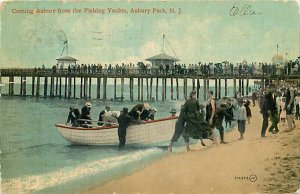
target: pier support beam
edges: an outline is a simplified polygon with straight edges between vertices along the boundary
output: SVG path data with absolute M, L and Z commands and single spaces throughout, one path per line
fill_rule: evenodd
M 83 96 L 83 77 L 81 77 L 80 80 L 80 98 L 84 97 Z
M 229 95 L 228 94 L 227 89 L 227 79 L 225 79 L 225 85 L 224 83 L 225 89 L 225 96 Z
M 152 97 L 153 99 L 152 93 L 153 79 L 151 76 L 150 81 L 150 98 L 151 102 L 153 100 Z
M 187 92 L 188 94 L 187 87 L 187 77 L 184 77 L 184 96 L 187 101 L 188 97 Z
M 20 79 L 20 96 L 24 95 L 23 94 L 23 76 L 21 76 Z
M 72 94 L 72 78 L 70 77 L 68 77 L 68 99 L 70 99 Z
M 14 76 L 10 76 L 9 79 L 9 95 L 12 96 L 14 95 Z
M 123 101 L 124 97 L 124 77 L 122 77 L 121 80 L 121 101 Z
M 116 89 L 117 84 L 117 80 L 118 79 L 114 78 L 114 100 L 116 100 L 117 96 L 117 87 Z
M 50 79 L 50 97 L 54 97 L 54 76 L 52 75 Z
M 99 99 L 100 97 L 100 90 L 101 82 L 101 78 L 97 78 L 97 87 L 96 85 L 97 89 L 97 93 L 96 98 Z
M 62 95 L 62 87 L 61 89 L 62 85 L 62 78 L 60 75 L 59 80 L 59 96 L 61 99 Z
M 249 79 L 247 77 L 246 82 L 246 94 L 248 97 L 249 91 Z
M 192 89 L 194 92 L 196 88 L 195 85 L 195 79 L 193 77 L 192 82 Z
M 197 77 L 197 99 L 199 99 L 200 95 L 200 81 Z
M 158 101 L 158 90 L 159 78 L 156 78 L 156 101 Z
M 178 101 L 179 97 L 179 87 L 178 78 L 176 78 L 176 98 Z
M 85 98 L 86 100 L 87 96 L 87 77 L 83 77 L 83 98 Z
M 143 79 L 144 78 L 140 78 L 141 80 L 141 101 L 145 100 L 144 99 L 144 94 L 143 96 L 144 92 Z
M 215 99 L 218 99 L 218 81 L 216 77 L 215 80 L 215 94 L 214 92 Z
M 55 91 L 55 96 L 59 95 L 58 94 L 58 79 L 60 78 L 56 77 Z
M 166 78 L 162 78 L 162 101 L 166 100 L 165 99 L 165 95 L 164 97 L 165 93 L 165 83 L 164 79 Z
M 107 98 L 107 92 L 106 94 L 107 90 L 106 92 L 107 86 L 107 77 L 104 77 L 103 80 L 103 99 L 106 100 Z
M 76 77 L 74 77 L 73 84 L 73 97 L 75 100 L 76 96 Z
M 236 84 L 236 78 L 233 78 L 233 88 L 234 86 L 233 91 L 234 95 L 233 93 L 235 99 L 236 97 L 237 99 L 237 95 Z
M 241 82 L 242 86 L 241 84 L 241 89 L 242 93 L 241 93 L 243 97 L 244 95 L 244 79 L 242 79 Z
M 174 98 L 174 94 L 173 83 L 173 78 L 171 78 L 171 100 L 175 99 Z
M 33 75 L 32 80 L 32 89 L 31 93 L 33 93 L 30 95 L 34 96 L 35 92 L 35 78 Z
M 207 94 L 206 96 L 207 92 L 207 81 L 205 77 L 203 80 L 203 89 L 204 87 L 203 95 L 203 99 L 206 100 L 207 100 Z
M 89 95 L 88 93 L 88 98 L 91 98 L 91 93 L 92 93 L 91 89 L 92 85 L 92 77 L 89 77 L 89 82 L 88 86 L 89 90 L 88 88 Z
M 218 99 L 221 99 L 221 79 L 219 79 L 219 81 L 218 88 L 219 86 L 218 91 Z
M 138 99 L 140 102 L 140 78 L 138 78 Z
M 67 98 L 68 82 L 68 80 L 66 76 L 65 79 L 65 90 L 64 95 L 65 93 L 65 98 Z
M 27 90 L 26 91 L 27 86 L 26 88 L 26 80 L 27 82 L 26 77 L 25 75 L 23 78 L 23 96 L 26 96 Z
M 149 81 L 147 77 L 146 80 L 146 88 L 147 96 L 147 100 L 149 100 L 149 85 L 148 81 Z
M 210 89 L 210 81 L 208 77 L 207 82 L 207 91 L 211 90 Z
M 238 91 L 241 95 L 241 79 L 239 77 L 238 82 L 239 80 L 239 86 Z
M 37 77 L 37 81 L 36 90 L 36 96 L 40 96 L 40 77 Z
M 45 77 L 44 80 L 44 97 L 47 97 L 47 89 L 48 81 L 48 77 Z

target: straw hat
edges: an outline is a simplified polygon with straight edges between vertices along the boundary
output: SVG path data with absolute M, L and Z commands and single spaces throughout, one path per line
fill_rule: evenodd
M 150 106 L 148 103 L 144 103 L 144 109 L 149 110 Z
M 91 108 L 92 106 L 91 102 L 86 102 L 85 105 L 86 107 Z

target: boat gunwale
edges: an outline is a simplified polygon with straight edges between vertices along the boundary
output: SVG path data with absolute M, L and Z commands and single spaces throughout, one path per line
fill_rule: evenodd
M 109 129 L 118 128 L 118 125 L 110 126 L 101 126 L 88 128 L 80 127 L 75 127 L 69 126 L 62 124 L 55 124 L 56 127 L 67 129 L 78 130 L 83 130 L 81 131 L 88 130 L 102 130 Z M 153 123 L 165 121 L 176 119 L 179 117 L 177 116 L 170 116 L 168 117 L 167 117 L 155 120 L 150 120 L 142 122 L 142 123 L 130 125 L 131 126 L 144 124 L 148 124 Z

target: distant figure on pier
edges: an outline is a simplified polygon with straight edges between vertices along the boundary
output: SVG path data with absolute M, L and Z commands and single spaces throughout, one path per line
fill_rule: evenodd
M 104 123 L 100 123 L 103 121 L 103 115 L 107 113 L 109 110 L 110 112 L 110 106 L 106 105 L 108 106 L 105 106 L 105 109 L 100 112 L 98 121 L 99 121 L 98 125 L 102 125 Z
M 86 102 L 84 107 L 82 108 L 81 113 L 82 113 L 81 115 L 81 119 L 86 120 L 92 120 L 91 117 L 90 113 L 92 105 L 90 102 Z M 85 121 L 82 123 L 91 124 L 91 122 L 87 121 Z
M 148 103 L 143 103 L 145 104 L 138 104 L 132 108 L 132 109 L 129 113 L 130 116 L 136 121 L 142 120 L 141 119 L 141 115 L 146 113 L 142 113 L 145 111 L 145 112 L 149 110 L 150 106 Z

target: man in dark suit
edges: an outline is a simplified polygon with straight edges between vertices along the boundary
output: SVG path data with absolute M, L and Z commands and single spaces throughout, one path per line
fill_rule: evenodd
M 272 124 L 270 128 L 269 127 L 269 132 L 272 132 L 274 134 L 279 132 L 278 126 L 277 126 L 279 121 L 278 112 L 276 104 L 276 97 L 277 97 L 275 93 L 276 89 L 275 85 L 274 84 L 270 84 L 269 86 L 269 90 L 267 94 L 266 95 L 266 101 L 268 105 L 268 114 L 270 118 Z

